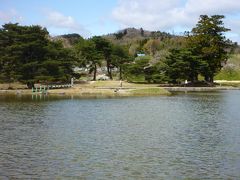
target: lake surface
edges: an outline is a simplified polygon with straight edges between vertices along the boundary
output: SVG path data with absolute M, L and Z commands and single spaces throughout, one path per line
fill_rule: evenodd
M 0 96 L 0 179 L 80 179 L 240 179 L 240 91 L 225 91 L 210 93 L 195 93 L 181 94 L 165 97 L 151 97 L 108 99 L 52 98 L 48 97 L 12 97 Z

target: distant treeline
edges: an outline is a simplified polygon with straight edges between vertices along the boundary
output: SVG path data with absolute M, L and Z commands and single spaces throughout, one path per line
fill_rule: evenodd
M 130 81 L 136 80 L 140 77 L 144 77 L 144 81 L 159 83 L 180 83 L 186 80 L 196 83 L 200 74 L 209 83 L 213 83 L 213 79 L 227 61 L 229 53 L 238 45 L 225 38 L 224 33 L 230 30 L 225 28 L 223 22 L 224 16 L 220 15 L 209 16 L 205 15 L 201 15 L 197 24 L 190 32 L 186 32 L 184 36 L 176 36 L 166 33 L 158 31 L 154 32 L 148 32 L 140 29 L 138 35 L 134 35 L 134 31 L 124 30 L 109 36 L 95 36 L 89 39 L 83 39 L 79 34 L 70 34 L 61 36 L 61 38 L 57 40 L 50 37 L 47 29 L 39 26 L 21 26 L 18 24 L 4 24 L 0 30 L 0 82 L 12 82 L 16 81 L 26 83 L 30 89 L 37 82 L 47 83 L 52 82 L 69 82 L 71 77 L 79 78 L 84 75 L 73 71 L 74 67 L 78 67 L 87 68 L 92 76 L 92 80 L 96 80 L 98 67 L 106 66 L 108 78 L 126 79 Z M 61 39 L 67 39 L 72 47 L 65 48 Z M 117 68 L 119 72 L 112 72 L 112 68 Z

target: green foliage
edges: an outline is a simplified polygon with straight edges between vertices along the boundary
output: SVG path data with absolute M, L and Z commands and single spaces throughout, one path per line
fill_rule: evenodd
M 240 80 L 240 55 L 238 54 L 234 54 L 236 55 L 231 56 L 227 62 L 227 63 L 222 69 L 215 77 L 215 79 L 220 80 Z
M 116 33 L 114 33 L 114 37 L 115 36 L 117 40 L 121 40 L 127 33 L 127 29 L 123 29 L 125 30 L 119 31 Z
M 151 37 L 155 39 L 158 39 L 162 40 L 169 39 L 173 37 L 173 35 L 169 34 L 169 33 L 157 31 L 152 31 L 151 33 Z
M 152 39 L 150 40 L 148 40 L 145 44 L 143 48 L 146 53 L 151 55 L 155 55 L 158 50 L 160 50 L 160 40 L 156 40 Z
M 144 69 L 145 79 L 146 81 L 150 83 L 150 82 L 157 83 L 164 83 L 169 81 L 169 77 L 167 75 L 166 77 L 167 66 L 164 62 L 160 61 L 159 62 L 151 66 L 149 66 Z
M 119 73 L 120 79 L 124 78 L 122 76 L 124 72 L 124 65 L 129 62 L 131 61 L 131 59 L 129 55 L 128 50 L 126 46 L 116 45 L 111 44 L 109 41 L 99 36 L 94 36 L 94 37 L 88 40 L 82 41 L 78 43 L 75 47 L 75 53 L 77 56 L 79 60 L 79 66 L 84 66 L 89 68 L 90 69 L 90 73 L 94 72 L 93 76 L 93 80 L 96 80 L 97 68 L 101 66 L 101 65 L 106 63 L 108 76 L 112 79 L 112 68 L 116 67 L 118 68 L 120 73 Z
M 49 82 L 50 81 L 68 81 L 73 75 L 80 76 L 73 73 L 73 67 L 88 67 L 89 73 L 93 73 L 93 79 L 96 79 L 97 70 L 102 64 L 106 64 L 107 70 L 107 74 L 111 80 L 116 73 L 112 75 L 112 68 L 118 68 L 119 72 L 119 79 L 127 78 L 133 80 L 160 83 L 170 82 L 179 83 L 187 79 L 192 82 L 197 82 L 200 75 L 208 82 L 213 82 L 213 77 L 217 74 L 217 78 L 223 78 L 234 79 L 234 77 L 239 77 L 238 70 L 227 65 L 220 73 L 223 64 L 227 62 L 228 52 L 234 52 L 229 45 L 230 41 L 224 37 L 224 33 L 230 30 L 225 28 L 222 20 L 224 16 L 218 15 L 210 16 L 202 15 L 196 26 L 187 37 L 170 35 L 171 34 L 158 31 L 152 32 L 132 28 L 126 29 L 108 37 L 95 36 L 85 41 L 79 34 L 71 34 L 60 36 L 66 39 L 74 48 L 64 48 L 62 39 L 54 42 L 50 41 L 49 35 L 46 29 L 39 26 L 20 26 L 17 24 L 5 24 L 0 30 L 0 82 L 6 82 L 21 81 L 31 85 L 39 81 Z M 144 53 L 148 56 L 132 58 L 138 53 Z
M 99 66 L 101 66 L 102 61 L 103 57 L 102 53 L 97 48 L 95 42 L 91 39 L 86 41 L 80 46 L 79 46 L 81 53 L 81 57 L 83 60 L 84 64 L 88 65 L 89 69 L 89 73 L 90 73 L 94 72 L 93 79 L 94 80 L 96 80 L 97 68 Z
M 114 33 L 114 34 L 116 38 L 117 40 L 118 38 L 118 40 L 123 38 L 123 35 L 124 37 L 127 33 L 127 30 L 123 30 L 125 31 L 120 31 L 116 33 Z
M 212 83 L 214 75 L 218 73 L 221 69 L 223 64 L 227 59 L 227 52 L 228 42 L 224 36 L 223 33 L 229 30 L 224 27 L 222 20 L 225 16 L 217 15 L 209 17 L 206 15 L 201 15 L 200 19 L 195 28 L 193 28 L 190 36 L 188 36 L 186 46 L 183 40 L 183 46 L 180 48 L 174 48 L 170 50 L 170 54 L 164 62 L 167 66 L 166 75 L 171 83 L 180 83 L 186 80 L 196 83 L 200 74 L 204 77 L 206 81 Z
M 240 80 L 240 70 L 237 70 L 229 68 L 226 68 L 224 69 L 218 73 L 215 77 L 216 80 L 230 80 L 228 81 L 235 80 Z
M 83 37 L 78 34 L 74 33 L 72 34 L 68 34 L 62 35 L 60 36 L 68 40 L 71 45 L 75 45 L 76 44 L 80 41 L 84 41 Z
M 112 45 L 109 41 L 105 39 L 100 36 L 94 36 L 92 39 L 92 41 L 95 43 L 96 51 L 101 52 L 106 62 L 107 68 L 107 72 L 110 79 L 114 79 L 112 77 L 112 70 L 111 70 L 113 67 L 113 63 L 111 58 L 112 50 Z
M 126 73 L 125 75 L 126 77 L 130 77 L 130 79 L 132 79 L 134 75 L 136 77 L 140 76 L 144 76 L 144 71 L 147 66 L 149 66 L 150 57 L 146 56 L 142 56 L 144 57 L 140 57 L 136 58 L 134 62 L 125 66 Z
M 27 83 L 31 87 L 35 82 L 43 80 L 57 80 L 68 81 L 72 73 L 72 58 L 69 51 L 63 48 L 62 44 L 57 42 L 50 42 L 48 38 L 48 33 L 46 29 L 39 26 L 20 26 L 17 24 L 13 24 L 5 24 L 0 30 L 0 73 L 0 77 L 2 81 L 8 82 L 15 81 L 19 81 Z
M 129 31 L 128 35 L 121 38 L 121 43 L 125 43 L 128 45 L 130 54 L 135 55 L 140 52 L 151 56 L 151 60 L 148 65 L 145 66 L 145 71 L 142 71 L 142 67 L 137 63 L 128 65 L 128 76 L 138 76 L 144 76 L 147 82 L 161 82 L 168 81 L 178 83 L 187 79 L 193 83 L 197 83 L 199 75 L 203 76 L 207 82 L 213 82 L 213 77 L 221 70 L 222 66 L 227 60 L 228 56 L 228 52 L 232 51 L 229 45 L 230 41 L 225 38 L 224 33 L 230 30 L 225 28 L 223 22 L 224 16 L 220 15 L 206 16 L 208 15 L 201 15 L 200 19 L 196 25 L 188 35 L 187 37 L 171 35 L 167 33 L 163 33 L 159 31 L 155 32 L 144 31 L 142 28 L 139 30 L 132 28 L 127 31 Z M 162 65 L 158 67 L 160 63 Z
M 205 80 L 209 82 L 213 82 L 213 79 L 214 75 L 220 71 L 222 67 L 222 63 L 226 62 L 227 58 L 228 58 L 226 48 L 229 47 L 229 41 L 225 39 L 224 32 L 226 32 L 230 30 L 226 28 L 225 29 L 222 19 L 225 17 L 221 15 L 215 15 L 210 17 L 206 15 L 201 15 L 199 20 L 195 28 L 193 28 L 191 34 L 188 39 L 189 39 L 189 46 L 193 48 L 193 53 L 197 56 L 202 60 L 201 74 L 205 77 Z
M 170 82 L 175 83 L 180 83 L 185 80 L 188 79 L 189 79 L 190 74 L 189 73 L 195 70 L 190 67 L 191 62 L 194 62 L 194 60 L 191 54 L 191 52 L 186 49 L 174 49 L 170 51 L 172 52 L 171 53 L 167 58 L 165 62 L 167 66 L 166 70 L 166 74 L 168 75 Z
M 123 75 L 125 72 L 125 68 L 124 68 L 126 63 L 130 63 L 132 60 L 131 56 L 128 53 L 127 47 L 122 46 L 118 45 L 114 45 L 112 50 L 112 62 L 115 67 L 119 68 L 119 79 L 121 80 L 123 79 Z

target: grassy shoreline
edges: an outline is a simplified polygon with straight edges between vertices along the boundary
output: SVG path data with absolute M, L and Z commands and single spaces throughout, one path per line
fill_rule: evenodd
M 223 81 L 216 81 L 220 86 L 212 87 L 161 87 L 157 84 L 140 84 L 124 82 L 120 83 L 120 81 L 92 81 L 74 85 L 75 86 L 71 88 L 59 89 L 52 89 L 48 90 L 47 95 L 54 96 L 67 96 L 90 97 L 120 97 L 143 96 L 157 96 L 162 95 L 167 96 L 173 94 L 170 92 L 181 91 L 191 91 L 200 92 L 226 90 L 231 90 L 240 89 L 240 81 Z M 10 90 L 5 87 L 9 87 L 9 84 L 0 84 L 0 95 L 23 95 L 42 94 L 40 93 L 32 93 L 32 91 L 24 88 L 24 85 L 17 83 L 10 85 L 12 89 Z
M 119 81 L 96 81 L 94 82 L 89 82 L 81 84 L 77 84 L 73 86 L 75 87 L 70 88 L 58 89 L 52 89 L 48 90 L 47 95 L 54 96 L 52 95 L 70 96 L 75 95 L 73 96 L 86 97 L 118 97 L 139 96 L 164 95 L 171 95 L 171 93 L 163 88 L 161 87 L 157 87 L 158 85 L 135 84 L 131 83 L 125 82 L 120 83 Z M 40 93 L 32 93 L 32 91 L 28 89 L 25 89 L 19 88 L 18 84 L 13 85 L 10 87 L 14 88 L 10 90 L 6 89 L 2 89 L 3 85 L 0 84 L 0 95 L 8 95 L 19 94 L 23 95 L 42 94 Z M 4 86 L 6 87 L 6 83 Z

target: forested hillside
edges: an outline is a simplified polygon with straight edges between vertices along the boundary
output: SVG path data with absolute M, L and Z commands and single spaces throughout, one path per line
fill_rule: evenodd
M 224 37 L 224 33 L 231 30 L 224 27 L 223 20 L 224 16 L 218 15 L 212 16 L 202 15 L 194 28 L 190 31 L 181 36 L 159 31 L 147 31 L 143 29 L 127 28 L 111 34 L 100 36 L 96 36 L 86 39 L 77 34 L 68 34 L 55 37 L 51 37 L 46 29 L 39 26 L 21 26 L 17 24 L 5 24 L 0 30 L 0 82 L 20 82 L 27 83 L 30 88 L 37 82 L 69 81 L 70 77 L 81 78 L 91 76 L 94 81 L 99 73 L 105 73 L 111 79 L 123 79 L 135 82 L 162 83 L 169 83 L 180 84 L 187 80 L 192 84 L 198 83 L 202 80 L 209 84 L 213 84 L 214 76 L 218 79 L 226 79 L 233 80 L 240 79 L 239 46 Z M 82 72 L 75 72 L 76 67 L 82 69 Z M 106 69 L 102 71 L 98 69 Z
M 160 64 L 166 60 L 170 53 L 170 50 L 175 49 L 179 49 L 183 48 L 187 46 L 186 38 L 186 34 L 181 36 L 179 35 L 174 35 L 169 33 L 157 31 L 149 31 L 142 29 L 130 28 L 120 30 L 117 32 L 101 36 L 105 39 L 114 44 L 118 46 L 124 46 L 128 50 L 129 54 L 135 58 L 135 60 L 144 59 L 149 63 L 146 67 L 150 65 Z M 239 46 L 235 43 L 230 42 L 230 46 L 226 48 L 226 52 L 227 51 L 229 55 L 228 60 L 223 65 L 223 69 L 216 75 L 216 79 L 235 80 L 240 79 L 240 69 L 239 62 L 240 64 L 239 51 Z M 82 38 L 75 34 L 67 34 L 69 35 L 64 35 L 52 38 L 54 40 L 61 40 L 65 47 L 73 47 L 76 43 L 78 38 Z M 128 77 L 129 80 L 138 80 L 145 81 L 145 76 L 140 75 L 139 77 L 132 77 L 130 74 Z M 145 54 L 145 57 L 137 57 L 138 54 Z M 159 76 L 158 74 L 154 77 Z

